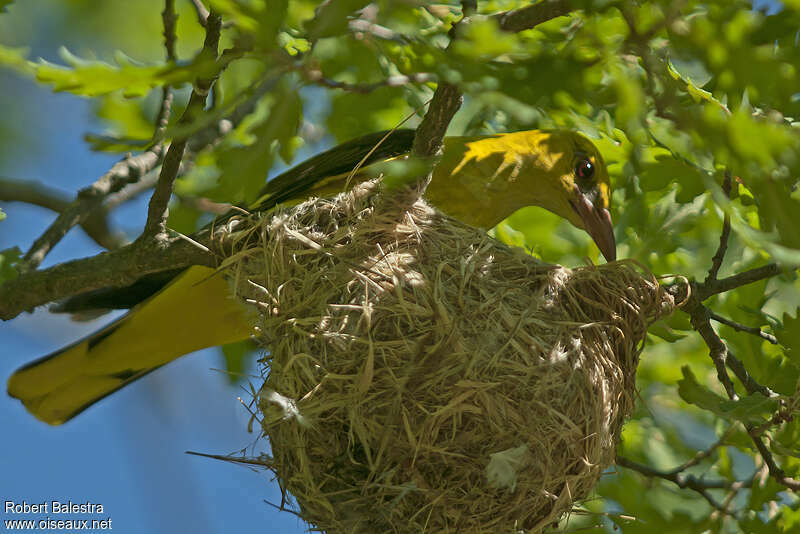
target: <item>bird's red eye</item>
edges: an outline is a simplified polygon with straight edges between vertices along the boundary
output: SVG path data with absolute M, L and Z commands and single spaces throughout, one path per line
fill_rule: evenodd
M 588 179 L 592 178 L 595 170 L 593 163 L 590 160 L 586 159 L 580 161 L 576 164 L 575 171 L 576 176 L 580 179 Z

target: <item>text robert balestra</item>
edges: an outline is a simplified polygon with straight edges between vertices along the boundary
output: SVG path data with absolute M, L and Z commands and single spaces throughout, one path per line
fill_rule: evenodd
M 7 514 L 104 514 L 104 508 L 102 504 L 89 502 L 57 501 L 58 500 L 45 501 L 38 503 L 32 503 L 25 501 L 17 502 L 8 500 L 4 502 L 4 512 Z

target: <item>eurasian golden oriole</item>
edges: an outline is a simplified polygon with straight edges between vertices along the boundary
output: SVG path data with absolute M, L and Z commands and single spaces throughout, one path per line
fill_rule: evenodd
M 61 308 L 68 312 L 82 309 L 132 307 L 128 313 L 93 335 L 17 370 L 8 381 L 8 394 L 21 400 L 27 409 L 39 419 L 53 425 L 65 422 L 105 396 L 182 355 L 204 348 L 248 339 L 252 329 L 244 306 L 231 297 L 228 282 L 208 267 L 197 266 L 181 271 L 149 276 L 128 288 L 95 291 L 69 299 Z M 606 168 L 596 147 L 584 136 L 570 131 L 528 131 L 475 137 L 452 137 L 445 139 L 444 152 L 426 192 L 426 198 L 441 211 L 465 223 L 488 230 L 521 207 L 532 205 L 543 207 L 587 231 L 608 261 L 616 259 L 615 241 L 609 210 L 610 187 Z M 339 193 L 347 186 L 368 178 L 370 165 L 408 154 L 413 140 L 414 130 L 396 130 L 383 140 L 386 131 L 364 136 L 330 149 L 269 180 L 250 210 L 268 210 L 280 204 Z M 352 175 L 359 162 L 361 170 Z

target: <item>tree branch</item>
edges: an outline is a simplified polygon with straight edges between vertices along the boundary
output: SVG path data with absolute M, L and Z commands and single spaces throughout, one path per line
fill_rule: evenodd
M 771 477 L 781 484 L 794 491 L 800 491 L 800 480 L 794 479 L 786 475 L 782 468 L 778 466 L 773 457 L 771 452 L 764 443 L 760 436 L 756 435 L 750 428 L 748 428 L 751 438 L 768 468 Z
M 164 270 L 199 265 L 216 266 L 213 253 L 196 246 L 179 237 L 170 237 L 160 245 L 148 240 L 140 240 L 116 250 L 99 254 L 92 257 L 65 262 L 44 270 L 33 271 L 0 284 L 0 319 L 8 320 L 37 306 L 90 290 L 106 287 L 122 287 L 133 283 L 144 275 Z M 192 237 L 205 247 L 213 248 L 210 235 L 206 232 Z
M 178 173 L 185 148 L 187 144 L 187 138 L 176 139 L 171 143 L 163 162 L 160 175 L 149 204 L 147 219 L 143 233 L 139 239 L 155 238 L 157 241 L 166 239 L 166 221 L 168 213 L 167 206 L 172 193 L 173 185 Z M 215 76 L 197 80 L 186 108 L 177 124 L 181 125 L 189 124 L 203 110 L 208 93 L 216 78 Z M 205 41 L 200 53 L 217 59 L 218 53 L 221 25 L 221 17 L 212 12 L 207 19 Z
M 714 295 L 732 290 L 742 286 L 776 276 L 781 273 L 781 268 L 776 264 L 767 264 L 767 265 L 746 271 L 737 274 L 726 278 L 707 280 L 702 284 L 698 284 L 693 288 L 693 292 L 700 301 L 704 301 Z
M 355 33 L 363 33 L 371 35 L 379 39 L 393 41 L 402 44 L 406 44 L 409 40 L 409 39 L 389 29 L 362 18 L 348 21 L 348 29 Z
M 165 4 L 162 16 L 164 43 L 167 61 L 173 63 L 177 60 L 175 48 L 177 39 L 176 34 L 176 25 L 178 16 L 175 10 L 174 0 L 165 0 Z M 167 127 L 172 105 L 173 97 L 171 85 L 167 84 L 162 87 L 162 97 L 159 111 L 155 122 L 156 128 L 153 137 L 154 142 L 159 142 L 162 140 Z
M 205 28 L 207 24 L 207 20 L 209 16 L 209 11 L 204 5 L 201 0 L 191 0 L 192 5 L 195 9 L 198 19 L 199 24 Z
M 437 87 L 426 114 L 416 131 L 412 151 L 413 156 L 425 158 L 439 155 L 446 130 L 452 118 L 461 105 L 463 96 L 457 86 L 442 81 Z
M 701 495 L 715 509 L 729 516 L 730 511 L 715 500 L 708 491 L 710 489 L 730 489 L 734 483 L 723 479 L 706 480 L 680 472 L 668 471 L 661 471 L 646 465 L 638 463 L 621 456 L 616 456 L 616 465 L 636 471 L 650 478 L 660 478 L 671 482 L 682 489 L 690 489 Z
M 723 225 L 718 248 L 712 259 L 712 264 L 705 282 L 706 283 L 716 280 L 727 250 L 731 227 L 731 223 L 729 214 L 725 212 Z M 730 198 L 731 186 L 731 177 L 730 172 L 726 170 L 722 188 L 726 197 Z
M 76 199 L 65 208 L 56 219 L 34 243 L 23 258 L 20 270 L 23 274 L 37 268 L 49 252 L 66 234 L 73 227 L 84 222 L 96 208 L 100 206 L 107 195 L 117 192 L 127 185 L 134 182 L 140 177 L 157 166 L 160 161 L 162 150 L 160 146 L 155 146 L 148 151 L 136 156 L 128 156 L 114 165 L 92 185 L 79 191 Z
M 126 186 L 121 190 L 106 197 L 102 208 L 109 212 L 117 207 L 138 197 L 153 188 L 157 181 L 159 173 L 154 169 L 135 182 Z
M 778 344 L 778 340 L 772 335 L 761 330 L 760 328 L 747 326 L 732 320 L 728 319 L 717 314 L 712 311 L 709 312 L 709 317 L 713 320 L 730 327 L 738 331 L 749 333 L 757 336 L 773 344 Z
M 382 87 L 398 87 L 414 83 L 426 83 L 436 80 L 436 75 L 429 73 L 415 73 L 408 75 L 399 75 L 391 76 L 378 82 L 361 84 L 352 84 L 331 79 L 324 76 L 321 71 L 314 69 L 305 69 L 301 67 L 293 67 L 292 70 L 298 71 L 310 82 L 327 88 L 338 89 L 348 92 L 366 94 Z
M 497 21 L 501 30 L 508 32 L 518 32 L 532 28 L 540 24 L 550 20 L 567 14 L 574 9 L 569 0 L 544 0 L 544 1 L 521 8 L 497 14 L 492 17 Z
M 0 201 L 11 202 L 22 202 L 46 208 L 61 214 L 71 203 L 64 193 L 35 181 L 18 180 L 6 177 L 0 177 Z M 100 207 L 90 213 L 80 224 L 86 234 L 100 246 L 109 250 L 118 248 L 128 243 L 128 239 L 123 234 L 113 232 L 109 227 L 107 216 L 108 210 L 104 207 Z
M 733 433 L 736 428 L 736 424 L 732 424 L 719 438 L 719 439 L 710 446 L 696 453 L 694 457 L 680 465 L 667 472 L 671 474 L 677 474 L 697 465 L 704 460 L 712 455 L 718 448 L 722 446 Z
M 708 297 L 746 284 L 773 276 L 781 272 L 775 263 L 747 271 L 719 280 L 710 275 L 703 284 L 693 283 L 691 295 L 681 309 L 689 314 L 693 328 L 699 333 L 709 348 L 711 357 L 717 369 L 718 378 L 723 385 L 729 398 L 735 401 L 738 397 L 725 367 L 730 367 L 750 394 L 757 392 L 769 397 L 777 396 L 773 391 L 757 382 L 748 372 L 742 362 L 729 353 L 726 344 L 714 330 L 710 322 L 713 313 L 701 303 Z M 787 476 L 775 461 L 770 450 L 766 446 L 753 425 L 745 425 L 749 434 L 769 470 L 770 475 L 779 483 L 795 491 L 800 490 L 800 481 Z

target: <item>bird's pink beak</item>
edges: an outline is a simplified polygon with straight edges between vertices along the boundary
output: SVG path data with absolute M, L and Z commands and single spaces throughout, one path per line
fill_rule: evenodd
M 576 198 L 571 203 L 581 218 L 585 228 L 596 244 L 605 258 L 608 262 L 616 260 L 616 245 L 611 218 L 609 211 L 605 208 L 597 209 L 587 197 L 577 186 L 575 186 Z

